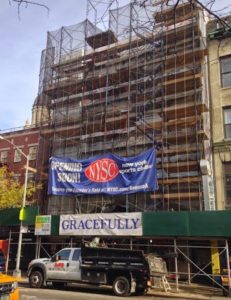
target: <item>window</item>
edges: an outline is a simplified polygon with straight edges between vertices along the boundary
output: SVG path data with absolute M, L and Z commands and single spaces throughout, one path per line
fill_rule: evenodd
M 14 174 L 14 176 L 13 177 L 16 182 L 20 182 L 20 178 L 21 174 Z
M 3 253 L 0 249 L 0 272 L 5 272 L 6 270 L 5 269 L 6 265 L 6 261 Z
M 34 173 L 28 172 L 28 182 L 32 182 L 31 183 L 35 181 L 35 177 Z
M 36 159 L 37 151 L 37 147 L 35 146 L 30 146 L 29 149 L 29 160 L 35 160 Z
M 225 138 L 231 138 L 231 107 L 227 107 L 229 108 L 223 108 L 224 116 L 224 132 Z
M 0 154 L 0 160 L 2 163 L 6 163 L 7 162 L 8 152 L 7 150 L 2 150 Z
M 73 254 L 72 260 L 74 261 L 78 261 L 80 256 L 80 249 L 76 249 Z
M 229 206 L 230 208 L 231 204 L 231 164 L 229 161 L 228 163 L 224 163 L 224 173 L 225 187 L 225 191 L 226 199 L 225 204 L 226 202 L 226 207 Z
M 67 249 L 64 249 L 60 251 L 56 254 L 59 256 L 60 260 L 69 260 L 69 258 L 71 250 Z
M 21 154 L 19 150 L 17 149 L 15 149 L 14 156 L 14 162 L 20 162 L 21 160 Z
M 221 83 L 222 87 L 231 87 L 231 56 L 223 56 L 225 57 L 221 57 L 220 60 L 221 78 Z

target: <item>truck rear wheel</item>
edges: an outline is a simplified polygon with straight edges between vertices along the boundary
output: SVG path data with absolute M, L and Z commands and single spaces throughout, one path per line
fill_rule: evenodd
M 43 286 L 43 282 L 44 280 L 43 275 L 41 271 L 39 271 L 35 270 L 37 271 L 32 271 L 29 276 L 29 284 L 31 288 L 41 288 Z
M 138 296 L 142 296 L 146 294 L 148 290 L 149 289 L 142 287 L 144 288 L 138 288 L 136 289 L 136 293 L 134 293 Z
M 114 293 L 118 296 L 129 296 L 130 294 L 130 284 L 129 279 L 123 276 L 120 276 L 116 278 L 113 283 L 113 289 Z

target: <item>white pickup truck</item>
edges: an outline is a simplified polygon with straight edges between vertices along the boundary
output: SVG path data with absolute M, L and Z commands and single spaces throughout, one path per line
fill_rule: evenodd
M 147 290 L 150 283 L 150 273 L 148 263 L 144 256 L 142 251 L 110 248 L 95 248 L 82 246 L 81 248 L 66 248 L 61 250 L 51 258 L 44 258 L 32 260 L 29 265 L 28 274 L 30 287 L 35 288 L 40 288 L 47 282 L 52 282 L 53 286 L 57 288 L 63 286 L 68 283 L 80 282 L 89 284 L 100 285 L 109 285 L 113 287 L 114 293 L 118 296 L 127 296 L 133 293 L 140 294 L 144 294 Z

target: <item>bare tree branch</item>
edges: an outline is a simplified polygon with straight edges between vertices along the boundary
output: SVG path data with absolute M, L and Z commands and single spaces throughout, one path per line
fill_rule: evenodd
M 226 21 L 226 20 L 222 18 L 217 14 L 215 10 L 212 9 L 214 5 L 216 2 L 216 0 L 210 0 L 205 3 L 205 1 L 197 0 L 188 0 L 188 1 L 192 6 L 196 4 L 200 7 L 205 11 L 207 12 L 212 16 L 219 21 L 222 26 L 226 27 L 230 27 L 230 26 Z M 184 2 L 181 0 L 164 0 L 161 2 L 167 6 L 172 6 L 175 12 L 179 4 Z M 229 5 L 219 10 L 216 11 L 223 11 L 229 7 L 231 7 L 231 4 L 229 4 Z
M 192 5 L 194 1 L 196 3 L 200 6 L 211 15 L 215 17 L 221 24 L 222 25 L 225 27 L 230 27 L 230 25 L 226 22 L 227 21 L 223 19 L 210 9 L 201 2 L 198 0 L 190 0 L 190 1 Z M 215 2 L 214 0 L 213 2 Z
M 48 6 L 45 5 L 45 4 L 34 1 L 26 0 L 8 0 L 10 5 L 11 5 L 12 2 L 17 3 L 18 9 L 18 16 L 20 20 L 20 13 L 21 5 L 23 5 L 23 3 L 26 7 L 27 9 L 28 5 L 32 5 L 39 6 L 45 9 L 46 10 L 48 15 L 49 15 L 49 11 L 50 11 Z

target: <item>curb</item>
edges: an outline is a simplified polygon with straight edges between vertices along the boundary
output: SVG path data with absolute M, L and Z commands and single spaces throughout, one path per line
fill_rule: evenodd
M 206 300 L 211 299 L 212 295 L 208 297 L 200 294 L 196 294 L 180 293 L 182 292 L 177 293 L 169 292 L 165 292 L 149 290 L 147 294 L 146 295 L 147 297 L 151 297 L 155 296 L 158 297 L 170 298 L 183 299 L 187 299 L 196 300 L 194 299 L 201 300 Z

